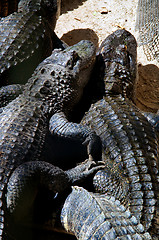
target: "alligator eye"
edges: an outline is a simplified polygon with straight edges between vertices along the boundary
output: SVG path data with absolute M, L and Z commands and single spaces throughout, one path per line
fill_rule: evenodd
M 103 46 L 101 50 L 101 54 L 105 54 L 104 55 L 108 53 L 112 50 L 112 47 L 111 46 L 107 44 L 106 46 L 105 44 L 104 48 Z
M 74 62 L 77 62 L 79 60 L 79 56 L 77 52 L 73 51 L 72 54 L 72 55 Z
M 127 50 L 127 46 L 124 44 L 120 45 L 119 44 L 118 50 L 124 52 L 128 51 Z

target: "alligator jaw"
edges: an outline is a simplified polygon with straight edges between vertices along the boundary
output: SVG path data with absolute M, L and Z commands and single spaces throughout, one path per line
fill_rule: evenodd
M 85 40 L 83 40 L 76 44 L 76 50 L 75 50 L 79 57 L 78 59 L 76 56 L 77 61 L 73 68 L 74 68 L 74 72 L 79 74 L 79 77 L 77 82 L 78 86 L 84 88 L 87 83 L 92 69 L 95 61 L 95 57 L 96 51 L 95 47 L 91 41 Z M 70 51 L 72 48 L 73 47 L 70 47 Z

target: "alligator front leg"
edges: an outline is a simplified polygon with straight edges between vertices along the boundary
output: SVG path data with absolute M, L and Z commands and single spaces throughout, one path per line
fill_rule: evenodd
M 101 161 L 102 153 L 102 144 L 99 136 L 97 136 L 95 132 L 90 129 L 90 128 L 77 123 L 69 122 L 63 112 L 60 112 L 53 115 L 50 120 L 49 127 L 50 132 L 52 135 L 56 135 L 62 138 L 66 138 L 78 140 L 82 142 L 82 144 L 87 146 L 87 151 L 89 159 L 95 161 Z
M 23 89 L 24 86 L 19 84 L 13 84 L 15 85 L 10 85 L 4 86 L 0 88 L 0 108 L 2 108 L 6 106 L 6 105 L 17 97 L 22 93 Z
M 41 161 L 29 162 L 23 164 L 16 168 L 12 174 L 9 180 L 7 187 L 7 206 L 9 213 L 9 222 L 11 226 L 9 229 L 14 229 L 15 223 L 21 223 L 21 221 L 25 223 L 30 209 L 34 208 L 34 202 L 38 194 L 42 189 L 46 189 L 46 196 L 42 196 L 47 203 L 47 192 L 50 192 L 51 204 L 55 204 L 54 202 L 57 195 L 62 193 L 62 202 L 64 201 L 71 189 L 71 185 L 80 181 L 84 179 L 90 175 L 94 173 L 103 167 L 102 165 L 93 167 L 92 164 L 89 160 L 82 163 L 78 166 L 72 169 L 65 171 L 49 163 Z M 40 207 L 40 212 L 49 207 L 45 204 Z M 60 205 L 56 208 L 60 208 L 62 203 L 57 203 Z M 50 208 L 48 214 L 50 215 L 52 210 Z M 40 213 L 40 217 L 42 218 L 42 214 Z M 43 218 L 42 221 L 46 221 Z M 54 209 L 58 211 L 59 209 Z

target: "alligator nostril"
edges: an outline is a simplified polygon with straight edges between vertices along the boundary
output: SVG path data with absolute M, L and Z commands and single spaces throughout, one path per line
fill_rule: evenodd
M 45 71 L 45 70 L 44 67 L 41 71 L 42 75 Z
M 55 71 L 52 71 L 51 74 L 53 77 L 55 75 Z
M 49 92 L 49 90 L 45 87 L 44 86 L 40 89 L 40 93 L 43 94 L 48 94 Z

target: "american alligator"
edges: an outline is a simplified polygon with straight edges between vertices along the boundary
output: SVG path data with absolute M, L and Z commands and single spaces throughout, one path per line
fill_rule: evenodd
M 59 123 L 52 128 L 52 132 L 63 135 L 63 125 L 66 133 L 66 129 L 74 134 L 85 135 L 85 127 L 89 127 L 93 131 L 101 138 L 103 151 L 102 158 L 106 166 L 106 170 L 100 170 L 94 177 L 94 183 L 95 191 L 101 193 L 106 193 L 112 195 L 119 200 L 126 206 L 129 207 L 132 214 L 144 226 L 145 230 L 151 234 L 153 239 L 158 239 L 158 209 L 157 202 L 159 198 L 158 152 L 158 149 L 156 133 L 152 125 L 147 119 L 137 108 L 132 102 L 135 81 L 136 77 L 136 48 L 137 46 L 135 38 L 127 31 L 123 29 L 116 31 L 107 38 L 100 47 L 98 54 L 99 69 L 97 70 L 101 77 L 103 76 L 105 85 L 105 96 L 100 100 L 91 106 L 89 110 L 85 115 L 81 123 L 83 125 L 77 124 L 71 124 L 62 118 L 62 113 L 57 113 L 52 117 L 50 121 L 55 121 Z M 81 223 L 72 220 L 70 223 L 72 229 Z
M 32 76 L 24 86 L 22 93 L 12 101 L 5 106 L 3 106 L 3 111 L 0 115 L 0 177 L 1 181 L 0 186 L 0 200 L 1 204 L 0 213 L 0 233 L 1 239 L 5 239 L 4 230 L 6 227 L 7 216 L 6 197 L 6 190 L 10 175 L 16 167 L 25 162 L 43 159 L 44 142 L 49 131 L 49 118 L 58 111 L 63 111 L 68 116 L 72 108 L 79 100 L 81 96 L 88 79 L 95 60 L 95 46 L 89 41 L 81 41 L 81 42 L 64 50 L 55 49 L 52 53 L 52 55 L 46 59 L 37 67 Z M 88 145 L 93 147 L 99 139 L 92 131 L 88 131 L 83 138 L 83 143 L 86 139 Z M 96 154 L 89 148 L 90 159 L 95 158 Z
M 6 17 L 0 19 L 0 86 L 13 83 L 25 83 L 31 75 L 39 63 L 45 58 L 49 56 L 54 48 L 64 48 L 63 44 L 58 38 L 54 32 L 54 28 L 58 17 L 59 16 L 60 2 L 59 0 L 21 0 L 18 5 L 18 12 L 15 12 Z
M 99 171 L 94 178 L 94 184 L 97 192 L 113 192 L 113 194 L 121 200 L 123 199 L 122 185 L 128 185 L 128 189 L 125 193 L 131 212 L 144 226 L 146 231 L 150 232 L 153 239 L 158 239 L 159 235 L 159 227 L 157 223 L 158 213 L 157 199 L 159 198 L 159 185 L 158 162 L 158 151 L 157 138 L 154 129 L 143 114 L 133 104 L 130 99 L 135 78 L 136 67 L 136 42 L 133 36 L 128 32 L 124 30 L 118 30 L 108 37 L 101 46 L 99 51 L 99 55 L 103 60 L 105 64 L 104 76 L 105 86 L 105 97 L 100 101 L 93 105 L 82 121 L 82 123 L 90 126 L 101 138 L 103 145 L 104 158 L 111 174 L 105 174 L 105 171 Z M 115 168 L 118 173 L 115 180 Z M 113 186 L 114 181 L 114 186 L 110 187 L 110 182 Z M 122 175 L 125 171 L 125 177 Z M 119 169 L 121 169 L 120 173 L 119 175 Z
M 0 17 L 5 17 L 14 12 L 17 11 L 18 7 L 18 4 L 19 0 L 0 0 Z

